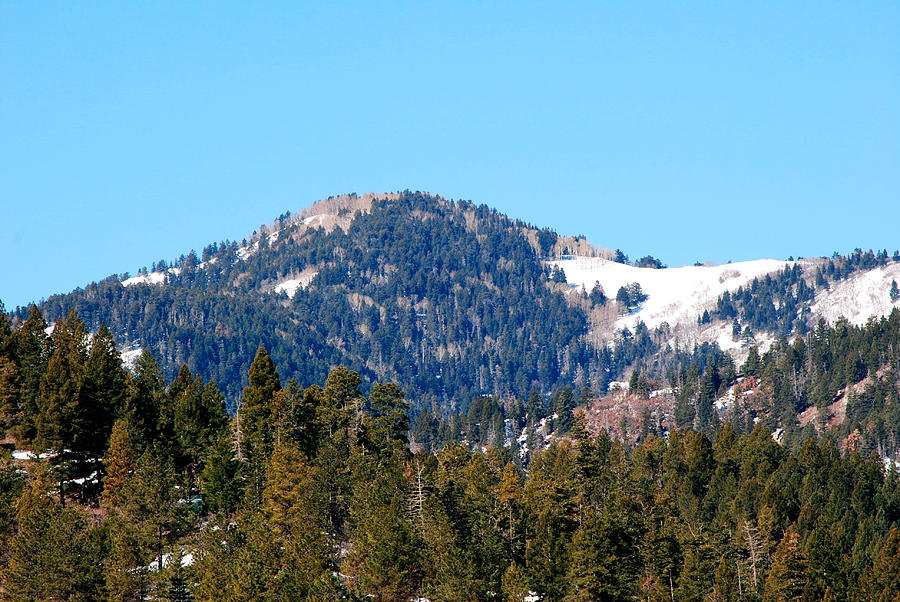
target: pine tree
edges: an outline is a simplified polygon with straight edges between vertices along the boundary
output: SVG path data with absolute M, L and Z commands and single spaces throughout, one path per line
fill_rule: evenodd
M 194 599 L 188 587 L 185 572 L 183 566 L 183 554 L 180 548 L 176 547 L 169 560 L 169 575 L 168 579 L 169 585 L 166 598 L 167 602 L 193 602 Z
M 803 551 L 799 535 L 792 524 L 788 529 L 776 549 L 770 571 L 766 580 L 763 601 L 774 601 L 802 600 L 807 581 L 807 563 Z
M 81 407 L 84 381 L 84 368 L 87 356 L 84 346 L 87 334 L 86 327 L 71 312 L 66 321 L 58 320 L 51 339 L 54 349 L 40 383 L 40 394 L 38 400 L 38 414 L 35 420 L 37 444 L 40 449 L 56 450 L 60 452 L 65 448 L 72 448 L 76 439 L 88 438 L 88 433 L 82 431 Z
M 354 522 L 350 537 L 354 547 L 345 564 L 347 570 L 356 573 L 358 591 L 362 594 L 374 595 L 376 599 L 389 600 L 409 600 L 418 589 L 421 579 L 421 559 L 419 553 L 422 545 L 412 524 L 405 519 L 405 493 L 402 487 L 402 476 L 399 463 L 395 460 L 378 463 L 374 480 L 358 480 L 351 510 Z
M 559 434 L 563 434 L 567 433 L 571 430 L 574 420 L 573 411 L 575 406 L 575 402 L 571 387 L 567 385 L 559 389 L 554 396 L 554 411 L 557 416 L 555 423 L 556 428 Z
M 309 458 L 315 458 L 319 434 L 316 422 L 317 405 L 321 402 L 323 395 L 323 389 L 315 385 L 303 390 L 294 378 L 289 380 L 287 389 L 293 401 L 293 416 L 291 417 L 292 435 L 297 442 L 302 452 Z
M 106 474 L 103 480 L 104 485 L 103 496 L 104 505 L 111 507 L 123 507 L 128 499 L 128 489 L 137 464 L 137 459 L 132 438 L 130 425 L 127 417 L 118 419 L 114 424 L 107 453 L 104 459 Z
M 542 396 L 536 387 L 532 386 L 528 394 L 526 402 L 526 412 L 528 424 L 533 425 L 539 422 L 545 415 Z
M 518 534 L 518 515 L 520 511 L 519 507 L 523 493 L 521 479 L 517 468 L 509 461 L 504 467 L 497 493 L 497 500 L 500 504 L 505 524 L 506 554 L 506 559 L 512 561 L 518 557 L 520 550 Z
M 714 404 L 716 397 L 715 366 L 708 366 L 701 377 L 699 393 L 697 401 L 697 407 L 698 429 L 706 434 L 711 435 L 717 430 L 718 424 L 718 418 Z
M 249 384 L 243 391 L 241 406 L 239 410 L 242 433 L 242 449 L 247 462 L 249 485 L 248 493 L 259 499 L 264 482 L 265 465 L 274 445 L 273 426 L 273 414 L 275 393 L 281 390 L 280 380 L 273 364 L 266 350 L 260 347 L 249 370 Z
M 52 450 L 57 471 L 60 501 L 64 503 L 70 488 L 70 479 L 82 477 L 88 468 L 84 454 L 90 451 L 93 434 L 90 429 L 90 415 L 86 407 L 84 387 L 87 331 L 85 325 L 71 311 L 66 321 L 57 321 L 51 340 L 54 350 L 40 384 L 40 395 L 38 399 L 38 413 L 35 419 L 37 448 L 44 450 Z
M 206 421 L 201 434 L 202 447 L 208 447 L 216 442 L 221 435 L 227 432 L 229 421 L 224 397 L 214 382 L 208 381 L 204 387 L 201 396 L 202 411 Z
M 618 600 L 631 599 L 635 595 L 640 566 L 636 535 L 619 517 L 605 511 L 600 513 L 590 512 L 572 539 L 571 563 L 568 571 L 569 591 L 566 600 Z
M 1 298 L 0 301 L 0 357 L 7 357 L 12 358 L 14 353 L 14 348 L 15 342 L 13 336 L 13 332 L 12 325 L 6 312 L 6 308 Z
M 235 511 L 243 493 L 241 469 L 242 463 L 235 458 L 231 437 L 226 433 L 222 433 L 219 437 L 207 456 L 201 475 L 201 490 L 203 502 L 206 508 L 213 512 L 221 511 L 230 514 Z
M 0 355 L 0 427 L 5 431 L 16 432 L 18 426 L 22 424 L 23 418 L 23 411 L 20 405 L 19 376 L 17 366 L 13 360 Z
M 84 393 L 82 407 L 84 418 L 85 430 L 91 434 L 85 447 L 88 454 L 97 455 L 103 453 L 115 419 L 124 411 L 127 388 L 127 377 L 113 338 L 105 324 L 101 324 L 100 328 L 92 340 L 90 351 L 85 368 Z
M 120 512 L 113 511 L 108 516 L 104 526 L 106 534 L 106 554 L 104 565 L 104 575 L 107 595 L 109 600 L 121 602 L 146 599 L 151 586 L 148 566 L 153 556 L 152 546 L 145 534 L 141 530 L 139 525 L 126 519 Z
M 502 593 L 504 602 L 522 602 L 530 592 L 527 581 L 527 575 L 524 569 L 514 562 L 509 565 L 502 578 Z
M 25 483 L 23 476 L 10 462 L 0 461 L 0 556 L 6 558 L 8 551 L 8 544 L 16 526 L 16 504 L 22 493 Z
M 8 563 L 2 573 L 5 599 L 15 601 L 73 599 L 85 599 L 100 588 L 99 564 L 95 562 L 100 552 L 97 543 L 79 510 L 64 507 L 48 495 L 48 470 L 46 466 L 36 468 L 30 484 L 17 503 L 17 534 L 10 540 Z
M 317 421 L 320 432 L 329 436 L 345 429 L 350 426 L 351 416 L 364 402 L 360 389 L 361 381 L 359 375 L 343 366 L 339 366 L 329 373 L 323 393 L 322 403 L 317 406 Z
M 262 507 L 267 523 L 272 530 L 272 536 L 282 547 L 286 563 L 285 571 L 280 577 L 286 587 L 302 596 L 323 573 L 326 565 L 326 541 L 323 535 L 324 525 L 313 485 L 315 470 L 308 465 L 296 444 L 289 441 L 284 441 L 274 449 L 266 468 L 266 486 L 263 492 Z
M 900 529 L 892 528 L 888 534 L 881 546 L 872 566 L 868 569 L 863 583 L 865 595 L 871 600 L 881 602 L 892 602 L 900 599 Z
M 138 450 L 142 451 L 147 444 L 158 437 L 159 419 L 166 391 L 165 379 L 161 369 L 152 354 L 145 349 L 135 363 L 134 377 L 130 379 L 128 393 L 126 401 L 126 413 L 128 414 L 132 430 L 132 437 Z
M 375 384 L 369 396 L 369 405 L 371 413 L 373 433 L 378 449 L 388 453 L 393 449 L 405 450 L 408 443 L 409 418 L 407 414 L 409 405 L 405 398 L 405 394 L 394 382 L 384 384 Z
M 37 307 L 33 305 L 29 308 L 29 316 L 14 334 L 16 355 L 15 359 L 20 380 L 19 396 L 20 422 L 13 427 L 13 435 L 22 443 L 31 441 L 35 435 L 35 422 L 38 412 L 38 399 L 40 395 L 40 383 L 47 366 L 50 353 L 50 346 L 46 332 L 47 324 Z
M 133 477 L 127 486 L 126 516 L 132 521 L 141 526 L 145 536 L 154 545 L 157 566 L 161 567 L 166 535 L 170 535 L 177 518 L 177 513 L 174 462 L 161 442 L 153 441 L 139 458 Z

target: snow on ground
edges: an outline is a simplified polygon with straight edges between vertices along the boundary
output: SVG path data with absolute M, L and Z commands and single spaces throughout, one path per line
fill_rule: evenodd
M 26 450 L 13 450 L 12 454 L 13 460 L 23 460 L 44 459 L 52 458 L 58 455 L 56 451 L 48 451 L 36 455 L 34 452 Z M 68 452 L 72 450 L 63 450 Z
M 855 273 L 846 279 L 831 283 L 830 290 L 818 290 L 815 303 L 811 307 L 813 314 L 820 316 L 830 323 L 834 323 L 840 316 L 845 316 L 851 324 L 862 325 L 872 316 L 879 317 L 888 315 L 894 307 L 900 309 L 900 301 L 892 303 L 889 296 L 892 280 L 900 281 L 900 263 L 895 263 L 862 272 Z
M 144 350 L 140 347 L 136 347 L 136 348 L 120 351 L 120 356 L 124 366 L 127 370 L 132 371 L 134 370 L 137 361 Z
M 192 552 L 183 553 L 181 560 L 181 566 L 185 567 L 193 565 L 195 560 Z M 163 568 L 169 567 L 171 555 L 165 552 L 162 556 L 162 562 Z M 158 560 L 154 560 L 148 565 L 148 569 L 152 572 L 158 571 Z
M 317 225 L 321 223 L 325 218 L 329 217 L 329 214 L 318 214 L 316 215 L 312 215 L 308 217 L 302 219 L 302 224 L 307 225 Z
M 177 276 L 181 273 L 181 268 L 170 268 L 165 271 L 157 271 L 147 274 L 143 274 L 131 277 L 121 282 L 122 286 L 126 287 L 138 284 L 164 284 L 167 274 L 171 273 Z
M 251 244 L 245 245 L 237 248 L 235 252 L 239 259 L 244 260 L 258 251 L 259 247 L 259 241 L 257 240 Z
M 276 284 L 272 290 L 276 293 L 286 293 L 288 297 L 293 298 L 297 291 L 302 288 L 306 288 L 319 272 L 316 270 L 307 269 L 294 278 L 289 278 L 282 280 Z
M 671 325 L 688 320 L 694 321 L 704 310 L 713 306 L 720 295 L 727 291 L 732 291 L 751 282 L 755 278 L 779 271 L 795 262 L 766 259 L 725 264 L 713 266 L 689 266 L 660 269 L 635 267 L 596 257 L 575 256 L 570 259 L 551 261 L 549 265 L 558 266 L 563 270 L 569 284 L 579 291 L 583 288 L 588 294 L 598 281 L 607 297 L 614 300 L 620 287 L 637 281 L 648 299 L 632 313 L 618 320 L 617 328 L 632 327 L 639 319 L 652 328 L 666 321 Z

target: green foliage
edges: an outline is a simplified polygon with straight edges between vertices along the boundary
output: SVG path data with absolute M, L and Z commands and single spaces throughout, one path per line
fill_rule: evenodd
M 240 432 L 240 453 L 246 460 L 249 483 L 248 492 L 258 499 L 263 490 L 265 465 L 274 445 L 274 423 L 275 393 L 281 390 L 280 379 L 268 354 L 264 348 L 260 347 L 249 371 L 249 384 L 244 390 L 238 416 Z
M 333 366 L 345 365 L 369 381 L 394 381 L 406 391 L 414 391 L 416 408 L 457 406 L 464 412 L 469 401 L 479 394 L 524 394 L 534 384 L 547 391 L 572 383 L 579 366 L 590 381 L 599 382 L 609 370 L 618 371 L 608 354 L 583 339 L 588 330 L 587 315 L 550 284 L 542 258 L 552 253 L 558 238 L 552 231 L 539 231 L 485 207 L 407 191 L 394 198 L 376 199 L 368 211 L 357 214 L 346 230 L 311 227 L 295 215 L 277 222 L 278 240 L 270 240 L 261 232 L 246 242 L 256 252 L 239 256 L 240 242 L 219 242 L 204 249 L 202 268 L 187 258 L 174 262 L 181 272 L 168 272 L 165 285 L 138 284 L 124 287 L 116 276 L 43 302 L 39 309 L 52 320 L 65 317 L 72 307 L 93 332 L 104 322 L 119 341 L 136 342 L 157 355 L 167 380 L 174 378 L 183 363 L 195 374 L 217 383 L 234 412 L 251 362 L 246 350 L 264 346 L 281 375 L 296 375 L 305 385 L 323 382 Z M 297 290 L 292 299 L 272 292 L 272 284 L 306 270 L 317 273 L 307 287 Z M 480 371 L 482 365 L 498 366 L 496 370 Z M 16 316 L 24 321 L 29 311 L 21 310 Z
M 5 599 L 16 601 L 61 599 L 90 600 L 100 588 L 101 578 L 98 565 L 94 560 L 99 554 L 98 542 L 88 527 L 82 514 L 77 508 L 65 508 L 47 494 L 48 485 L 46 469 L 38 469 L 37 473 L 17 503 L 17 532 L 9 541 L 8 563 L 2 573 Z
M 213 512 L 221 511 L 230 514 L 234 512 L 243 494 L 243 485 L 241 469 L 242 463 L 235 458 L 230 435 L 224 434 L 218 438 L 209 451 L 201 475 L 201 490 L 203 502 L 206 508 Z
M 0 467 L 0 521 L 8 562 L 3 572 L 4 595 L 12 599 L 365 599 L 521 599 L 529 591 L 551 600 L 637 599 L 798 599 L 889 600 L 896 596 L 900 553 L 900 477 L 894 468 L 885 474 L 880 453 L 894 455 L 900 317 L 900 313 L 858 329 L 844 322 L 816 328 L 806 339 L 777 341 L 765 355 L 745 364 L 745 381 L 771 395 L 771 408 L 784 420 L 805 404 L 827 407 L 833 389 L 864 373 L 869 384 L 856 388 L 847 408 L 845 453 L 830 441 L 809 439 L 781 446 L 764 425 L 765 408 L 752 408 L 760 419 L 750 433 L 727 422 L 720 429 L 713 401 L 739 380 L 733 361 L 714 347 L 700 347 L 669 375 L 682 421 L 703 431 L 673 428 L 663 440 L 649 427 L 631 449 L 574 416 L 568 435 L 533 453 L 526 474 L 505 442 L 504 421 L 526 430 L 552 410 L 562 428 L 575 401 L 571 387 L 557 387 L 548 407 L 536 386 L 524 401 L 485 395 L 473 398 L 467 413 L 438 426 L 467 439 L 411 454 L 409 408 L 403 389 L 393 383 L 368 383 L 346 366 L 333 369 L 322 386 L 302 387 L 292 379 L 283 390 L 274 364 L 261 349 L 248 375 L 243 412 L 229 421 L 219 390 L 184 367 L 169 386 L 149 353 L 139 361 L 134 376 L 118 376 L 107 345 L 92 349 L 77 345 L 81 328 L 73 317 L 57 326 L 38 386 L 38 408 L 63 407 L 72 424 L 33 414 L 42 441 L 82 446 L 50 467 L 34 461 L 4 461 Z M 73 490 L 72 466 L 89 466 L 90 434 L 105 437 L 101 496 L 58 494 Z M 118 405 L 114 424 L 84 415 L 101 400 L 104 408 Z M 18 338 L 23 326 L 14 327 L 8 361 L 20 375 Z M 634 393 L 643 391 L 641 371 L 635 369 Z M 197 564 L 182 569 L 180 559 L 190 553 Z M 591 399 L 590 389 L 580 389 L 579 403 Z M 25 487 L 19 469 L 32 472 Z M 167 568 L 159 569 L 164 553 L 170 554 Z M 243 495 L 257 482 L 259 495 Z M 15 388 L 13 407 L 23 408 Z M 83 397 L 90 380 L 93 400 Z M 87 514 L 101 500 L 105 509 Z M 255 481 L 243 480 L 256 467 Z
M 630 310 L 636 307 L 649 297 L 643 292 L 639 283 L 635 282 L 621 287 L 619 289 L 616 296 L 616 300 L 624 307 Z

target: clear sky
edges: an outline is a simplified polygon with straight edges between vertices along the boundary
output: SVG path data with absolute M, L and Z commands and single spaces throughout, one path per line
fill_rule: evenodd
M 281 213 L 339 193 L 417 189 L 487 204 L 504 213 L 640 257 L 649 253 L 669 264 L 828 254 L 861 248 L 900 248 L 900 2 L 523 3 L 519 2 L 138 3 L 0 2 L 0 298 L 10 308 L 117 273 L 129 272 L 226 238 L 239 240 Z

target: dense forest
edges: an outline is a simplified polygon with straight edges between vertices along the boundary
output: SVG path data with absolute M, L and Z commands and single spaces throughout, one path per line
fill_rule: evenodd
M 171 263 L 162 260 L 150 266 L 166 283 L 122 286 L 123 276 L 113 276 L 66 295 L 55 295 L 38 306 L 51 323 L 74 309 L 93 333 L 104 322 L 118 341 L 152 351 L 169 379 L 175 376 L 183 363 L 207 380 L 216 380 L 231 406 L 238 400 L 254 350 L 263 345 L 277 364 L 312 381 L 323 382 L 331 366 L 344 364 L 369 380 L 390 379 L 415 392 L 415 405 L 463 412 L 473 395 L 527 392 L 533 384 L 548 389 L 574 380 L 579 373 L 598 383 L 607 382 L 630 361 L 624 348 L 618 357 L 590 345 L 583 339 L 589 325 L 584 310 L 567 302 L 540 259 L 562 239 L 549 230 L 539 230 L 482 206 L 411 192 L 376 199 L 367 211 L 354 210 L 352 202 L 338 210 L 347 219 L 343 227 L 326 228 L 286 213 L 246 241 L 216 243 Z M 309 283 L 289 296 L 273 291 L 274 282 L 303 273 L 311 274 Z M 25 321 L 30 310 L 18 307 L 16 317 Z
M 286 213 L 242 241 L 223 241 L 171 261 L 159 260 L 130 279 L 124 273 L 38 303 L 39 312 L 52 324 L 74 309 L 93 334 L 104 323 L 121 348 L 151 351 L 169 381 L 187 364 L 192 373 L 218 384 L 231 414 L 239 401 L 254 350 L 263 345 L 281 370 L 306 382 L 323 382 L 332 366 L 344 365 L 361 375 L 364 382 L 392 380 L 408 391 L 414 413 L 427 412 L 447 418 L 466 413 L 475 397 L 524 398 L 533 387 L 549 394 L 563 386 L 590 387 L 594 395 L 605 393 L 610 382 L 627 377 L 635 362 L 644 373 L 664 378 L 692 348 L 679 348 L 665 323 L 651 330 L 643 325 L 597 335 L 591 314 L 625 315 L 647 298 L 637 282 L 612 290 L 570 291 L 563 269 L 548 269 L 546 260 L 575 253 L 600 253 L 582 239 L 564 237 L 509 218 L 485 206 L 410 191 L 364 199 L 352 195 L 326 200 L 312 215 Z M 858 271 L 900 261 L 900 255 L 858 250 L 847 256 L 837 255 L 817 263 L 816 274 L 805 274 L 798 264 L 723 295 L 714 308 L 697 318 L 701 325 L 715 319 L 732 323 L 735 338 L 751 346 L 756 335 L 801 336 L 816 326 L 808 312 L 816 292 Z M 648 255 L 633 263 L 621 250 L 610 258 L 641 267 L 665 269 L 663 262 Z M 17 308 L 12 315 L 19 321 L 30 320 L 30 308 Z
M 107 328 L 91 336 L 75 312 L 58 321 L 49 337 L 36 307 L 27 321 L 0 320 L 0 400 L 7 445 L 0 461 L 1 576 L 4 599 L 207 600 L 236 599 L 522 600 L 529 595 L 551 600 L 894 600 L 900 588 L 900 477 L 893 462 L 887 468 L 872 444 L 841 442 L 827 433 L 781 446 L 766 425 L 698 424 L 700 394 L 681 394 L 696 411 L 684 424 L 631 442 L 587 429 L 580 411 L 572 411 L 568 434 L 533 452 L 524 471 L 508 446 L 447 442 L 431 450 L 409 444 L 408 401 L 395 383 L 364 383 L 356 372 L 338 366 L 319 384 L 283 381 L 265 348 L 255 351 L 237 414 L 229 419 L 219 390 L 184 367 L 169 382 L 150 352 L 144 352 L 132 372 L 124 369 Z M 773 399 L 780 400 L 778 375 L 808 365 L 803 391 L 825 390 L 893 370 L 900 313 L 860 330 L 840 324 L 750 360 L 738 370 L 718 353 L 694 354 L 685 370 L 713 390 L 728 386 L 714 379 L 773 379 Z M 873 393 L 859 413 L 848 403 L 848 423 L 878 433 L 864 418 L 898 411 L 896 379 L 891 392 Z M 470 405 L 468 430 L 490 433 L 491 398 L 482 396 Z M 555 409 L 575 408 L 581 395 L 564 386 L 551 397 Z M 524 421 L 543 404 L 545 397 L 534 390 L 521 405 Z M 637 395 L 646 388 L 639 375 L 632 380 Z

